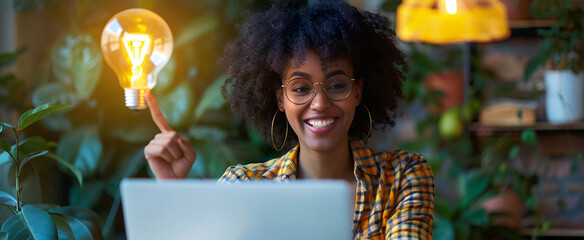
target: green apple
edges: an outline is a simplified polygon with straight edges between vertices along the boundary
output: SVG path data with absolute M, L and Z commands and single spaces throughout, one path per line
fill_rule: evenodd
M 446 139 L 451 140 L 458 138 L 462 136 L 463 130 L 463 123 L 460 117 L 459 109 L 458 107 L 454 107 L 447 110 L 440 116 L 438 124 L 439 130 L 442 137 Z

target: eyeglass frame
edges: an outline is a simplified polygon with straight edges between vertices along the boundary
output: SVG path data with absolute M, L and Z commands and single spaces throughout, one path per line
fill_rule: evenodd
M 314 90 L 311 97 L 306 100 L 305 102 L 301 103 L 297 103 L 291 100 L 286 92 L 285 88 L 284 90 L 284 94 L 288 100 L 292 103 L 297 105 L 301 105 L 306 104 L 306 103 L 311 101 L 316 95 L 316 85 L 320 85 L 324 85 L 324 81 L 321 81 L 317 82 L 313 82 L 313 88 Z M 348 94 L 342 99 L 337 100 L 333 99 L 326 93 L 326 89 L 323 86 L 322 90 L 325 95 L 329 100 L 334 101 L 342 101 L 348 98 L 351 94 L 354 87 L 355 78 L 350 78 L 351 83 L 353 83 L 350 89 Z M 284 84 L 281 85 L 281 89 L 287 87 L 288 83 L 296 80 L 297 79 L 293 79 Z M 311 80 L 305 79 L 309 81 Z

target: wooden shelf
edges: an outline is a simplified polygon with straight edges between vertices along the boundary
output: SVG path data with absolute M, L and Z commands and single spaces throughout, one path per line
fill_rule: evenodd
M 535 28 L 538 28 L 549 27 L 553 26 L 556 22 L 556 20 L 554 19 L 532 19 L 530 20 L 517 20 L 509 21 L 509 27 L 512 29 Z
M 584 237 L 584 229 L 580 229 L 560 228 L 551 228 L 544 232 L 539 234 L 539 236 L 544 237 Z M 524 228 L 520 229 L 520 234 L 524 236 L 530 236 L 534 233 L 534 229 L 532 228 Z
M 469 130 L 477 132 L 499 132 L 520 131 L 528 129 L 532 129 L 536 131 L 584 131 L 584 122 L 577 122 L 562 124 L 554 124 L 547 122 L 538 122 L 534 125 L 518 126 L 484 126 L 477 122 L 469 124 Z

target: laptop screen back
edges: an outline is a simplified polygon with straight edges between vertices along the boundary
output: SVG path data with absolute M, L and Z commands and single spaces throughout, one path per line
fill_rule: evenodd
M 350 194 L 348 184 L 338 181 L 292 181 L 285 183 L 261 181 L 227 184 L 218 184 L 214 181 L 200 180 L 184 180 L 158 181 L 151 179 L 124 179 L 120 187 L 122 199 L 126 233 L 129 240 L 164 239 L 196 239 L 219 240 L 254 239 L 351 239 L 352 207 L 349 200 Z

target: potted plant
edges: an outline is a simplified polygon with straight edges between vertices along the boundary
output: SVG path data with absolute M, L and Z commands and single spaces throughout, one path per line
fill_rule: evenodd
M 485 200 L 482 205 L 487 211 L 493 215 L 494 224 L 513 229 L 519 229 L 521 220 L 526 212 L 525 210 L 534 209 L 537 201 L 535 196 L 532 192 L 533 187 L 538 183 L 537 171 L 539 166 L 537 156 L 537 138 L 534 130 L 528 129 L 521 132 L 521 137 L 520 142 L 510 145 L 510 135 L 508 134 L 501 138 L 497 138 L 483 150 L 481 158 L 481 171 L 488 177 L 490 184 L 490 188 L 494 191 L 495 195 L 490 198 Z
M 50 104 L 45 104 L 25 112 L 19 118 L 17 126 L 11 124 L 0 122 L 0 131 L 10 131 L 14 136 L 14 145 L 5 139 L 0 139 L 0 164 L 11 164 L 11 171 L 14 171 L 15 175 L 7 174 L 14 177 L 14 195 L 0 190 L 0 205 L 6 210 L 0 214 L 0 222 L 4 220 L 0 228 L 0 239 L 102 239 L 98 223 L 98 216 L 90 210 L 77 207 L 62 207 L 50 204 L 24 204 L 21 198 L 24 188 L 22 184 L 23 178 L 23 170 L 33 159 L 43 157 L 55 160 L 65 168 L 72 172 L 81 186 L 83 180 L 80 170 L 62 158 L 51 152 L 51 147 L 55 147 L 56 143 L 50 142 L 39 136 L 33 136 L 22 139 L 24 130 L 29 126 L 50 114 L 69 107 L 68 105 Z
M 582 70 L 584 61 L 584 11 L 579 7 L 570 5 L 569 1 L 556 1 L 553 9 L 539 14 L 556 18 L 556 22 L 550 29 L 538 29 L 538 34 L 543 37 L 543 41 L 536 57 L 529 62 L 526 66 L 524 80 L 529 79 L 538 67 L 545 67 L 546 105 L 547 118 L 550 123 L 566 123 L 580 120 L 584 118 L 584 96 L 582 92 L 584 88 L 584 74 Z M 534 1 L 534 5 L 538 5 L 551 6 L 545 0 Z
M 461 64 L 461 50 L 459 45 L 444 45 L 439 47 L 432 45 L 420 43 L 409 44 L 409 55 L 410 70 L 408 73 L 408 80 L 404 84 L 404 91 L 407 97 L 406 102 L 410 101 L 414 98 L 422 98 L 426 109 L 432 115 L 437 116 L 450 108 L 462 105 L 464 100 L 464 85 L 463 74 L 460 69 Z

